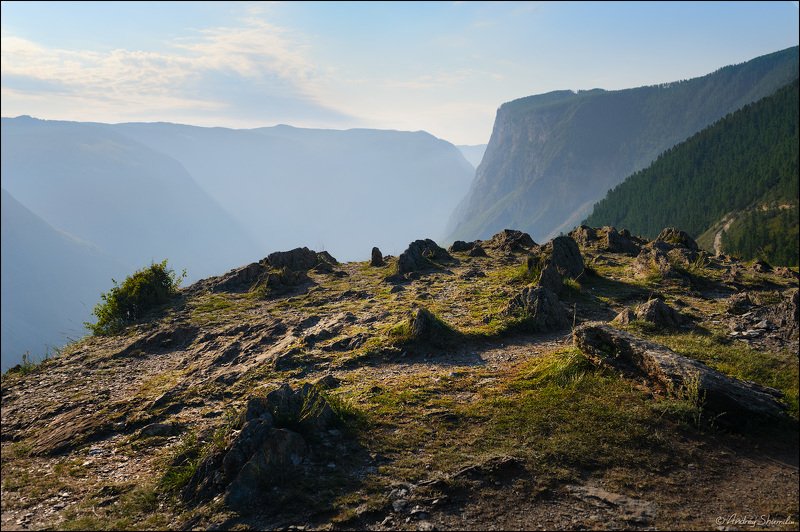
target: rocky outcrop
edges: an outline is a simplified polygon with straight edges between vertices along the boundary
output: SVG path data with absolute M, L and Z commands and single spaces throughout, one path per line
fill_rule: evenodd
M 444 249 L 439 246 L 431 239 L 413 241 L 406 250 L 398 257 L 397 268 L 397 274 L 402 276 L 406 274 L 440 268 L 440 263 L 452 261 L 453 257 Z
M 456 241 L 450 246 L 449 251 L 452 253 L 465 253 L 469 256 L 474 257 L 487 257 L 487 254 L 481 245 L 481 241 L 466 242 L 462 241 Z
M 703 407 L 720 414 L 729 421 L 740 419 L 773 419 L 785 417 L 786 406 L 778 399 L 783 395 L 777 390 L 761 386 L 751 382 L 730 378 L 698 361 L 684 357 L 661 345 L 641 339 L 602 323 L 587 323 L 577 328 L 574 333 L 574 340 L 577 346 L 596 363 L 610 366 L 635 378 L 644 376 L 653 384 L 672 394 L 682 390 L 693 390 L 699 400 L 703 400 Z
M 547 243 L 542 248 L 542 253 L 546 256 L 548 260 L 564 277 L 577 278 L 584 272 L 584 261 L 576 242 L 570 237 L 564 236 L 560 236 Z
M 503 311 L 503 315 L 520 317 L 524 319 L 527 326 L 535 332 L 546 332 L 562 330 L 568 328 L 571 323 L 568 315 L 555 293 L 548 289 L 540 286 L 526 287 L 511 300 Z
M 316 386 L 307 384 L 296 390 L 285 383 L 265 397 L 253 397 L 247 403 L 240 431 L 227 447 L 204 459 L 183 491 L 185 500 L 204 499 L 214 493 L 223 492 L 225 501 L 230 507 L 243 513 L 249 513 L 257 508 L 262 511 L 270 505 L 269 488 L 285 485 L 308 473 L 307 461 L 314 451 L 313 442 L 337 423 L 337 416 Z
M 536 244 L 529 234 L 517 230 L 505 229 L 494 235 L 490 239 L 481 243 L 483 247 L 512 253 L 518 253 L 530 251 Z
M 273 268 L 279 269 L 284 268 L 294 271 L 306 271 L 317 266 L 321 262 L 327 263 L 333 266 L 338 265 L 338 261 L 327 252 L 316 252 L 305 247 L 295 249 L 288 251 L 271 253 L 267 258 L 268 264 Z
M 660 299 L 653 299 L 637 307 L 635 312 L 636 316 L 639 320 L 646 321 L 662 327 L 678 327 L 687 322 L 687 318 Z
M 385 265 L 382 253 L 378 247 L 373 247 L 371 253 L 371 257 L 370 266 L 376 267 L 380 267 Z
M 674 247 L 681 247 L 695 252 L 699 251 L 698 245 L 690 235 L 684 231 L 671 227 L 663 229 L 655 239 L 656 242 L 664 242 Z

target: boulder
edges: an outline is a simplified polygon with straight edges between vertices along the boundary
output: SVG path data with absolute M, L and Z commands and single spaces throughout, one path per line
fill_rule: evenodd
M 514 253 L 521 252 L 526 252 L 537 245 L 529 234 L 517 230 L 506 229 L 496 234 L 490 240 L 481 243 L 484 247 Z
M 407 274 L 413 272 L 434 269 L 439 267 L 438 263 L 442 262 L 453 261 L 452 256 L 444 249 L 440 247 L 431 239 L 413 241 L 406 250 L 398 257 L 397 268 L 397 273 L 401 275 Z
M 267 273 L 268 267 L 262 262 L 256 262 L 230 271 L 223 275 L 205 280 L 207 284 L 206 288 L 216 292 L 247 292 Z
M 385 265 L 382 253 L 378 247 L 373 247 L 371 253 L 371 257 L 370 266 L 376 267 L 380 267 Z
M 743 292 L 732 295 L 728 300 L 726 306 L 727 312 L 732 314 L 739 315 L 743 314 L 752 308 L 753 302 L 750 298 L 748 292 Z
M 450 246 L 449 251 L 452 252 L 466 252 L 471 250 L 475 246 L 475 242 L 456 241 Z
M 558 236 L 543 246 L 543 253 L 547 255 L 549 260 L 562 275 L 575 279 L 583 273 L 584 267 L 584 261 L 576 242 L 571 237 L 565 236 Z
M 312 268 L 318 264 L 320 260 L 316 252 L 305 247 L 301 248 L 296 248 L 290 251 L 275 252 L 268 255 L 267 260 L 271 267 L 278 269 L 283 268 L 294 271 L 306 271 Z
M 571 322 L 567 313 L 554 292 L 546 288 L 539 286 L 534 287 L 528 286 L 512 298 L 503 312 L 504 315 L 516 316 L 524 318 L 531 329 L 537 332 L 545 332 L 561 330 L 568 328 Z
M 412 313 L 409 323 L 410 335 L 413 340 L 423 342 L 430 343 L 434 345 L 442 345 L 455 337 L 456 333 L 453 329 L 428 310 L 422 307 L 417 307 Z
M 206 499 L 224 491 L 225 502 L 234 510 L 245 513 L 269 508 L 271 489 L 297 481 L 298 476 L 306 475 L 303 465 L 312 452 L 314 442 L 328 437 L 332 427 L 337 423 L 337 416 L 320 392 L 318 385 L 306 384 L 294 390 L 286 382 L 265 396 L 251 397 L 247 403 L 241 428 L 227 447 L 203 459 L 182 493 L 185 500 Z
M 585 225 L 581 225 L 569 233 L 569 236 L 573 238 L 579 245 L 585 247 L 597 241 L 598 239 L 597 230 L 591 227 Z
M 468 256 L 473 257 L 488 257 L 487 253 L 485 251 L 481 245 L 477 244 L 476 244 L 467 252 Z
M 612 321 L 612 323 L 620 325 L 625 325 L 630 323 L 636 319 L 635 313 L 629 308 L 624 308 Z
M 546 288 L 556 294 L 561 294 L 563 287 L 563 281 L 561 273 L 560 273 L 552 262 L 548 262 L 542 270 L 540 275 L 535 285 Z
M 674 247 L 682 247 L 696 252 L 699 251 L 699 247 L 693 238 L 687 233 L 674 227 L 669 227 L 662 230 L 656 238 L 655 241 L 664 242 Z
M 647 246 L 643 248 L 632 264 L 632 268 L 636 277 L 647 277 L 653 274 L 660 274 L 664 279 L 680 277 L 670 263 L 666 252 L 657 246 Z
M 605 249 L 610 252 L 630 255 L 631 256 L 636 256 L 640 250 L 639 246 L 635 243 L 630 234 L 626 229 L 619 233 L 614 227 L 607 227 L 605 234 Z
M 641 320 L 650 322 L 663 327 L 677 327 L 683 324 L 687 319 L 680 313 L 665 303 L 660 299 L 652 299 L 638 307 L 635 313 L 637 318 Z

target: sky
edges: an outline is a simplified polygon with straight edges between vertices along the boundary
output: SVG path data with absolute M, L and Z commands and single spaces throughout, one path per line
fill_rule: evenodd
M 246 128 L 286 124 L 302 127 L 345 129 L 356 127 L 425 131 L 456 144 L 487 144 L 497 109 L 504 101 L 560 89 L 619 89 L 691 78 L 798 44 L 798 2 L 224 2 L 2 2 L 0 6 L 0 32 L 2 116 L 30 115 L 38 118 L 99 122 L 164 121 L 206 126 Z

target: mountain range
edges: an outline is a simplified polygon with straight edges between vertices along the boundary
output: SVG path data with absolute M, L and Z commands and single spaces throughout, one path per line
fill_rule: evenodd
M 373 245 L 395 255 L 417 234 L 441 235 L 451 210 L 467 189 L 474 170 L 454 145 L 425 133 L 358 129 L 345 131 L 303 129 L 284 126 L 246 130 L 204 128 L 174 124 L 110 124 L 51 121 L 20 117 L 2 119 L 2 186 L 4 190 L 4 207 L 3 260 L 3 328 L 15 332 L 3 335 L 3 369 L 27 351 L 40 357 L 43 345 L 60 346 L 69 337 L 79 337 L 101 290 L 111 289 L 112 274 L 118 278 L 166 257 L 177 271 L 186 269 L 188 282 L 239 266 L 276 250 L 303 244 L 329 250 L 346 259 L 367 258 Z M 48 232 L 73 237 L 73 250 L 54 252 L 49 261 L 42 245 Z M 51 290 L 27 290 L 44 278 L 70 285 L 48 286 Z M 98 266 L 96 253 L 108 258 L 114 267 Z M 64 294 L 64 298 L 47 296 L 52 289 Z M 58 253 L 70 255 L 70 260 L 58 260 Z
M 773 264 L 798 265 L 798 198 L 800 194 L 800 167 L 798 163 L 798 118 L 800 94 L 796 80 L 772 95 L 744 107 L 665 152 L 649 167 L 629 177 L 597 204 L 585 223 L 598 226 L 609 225 L 625 228 L 652 239 L 666 226 L 677 225 L 699 238 L 699 244 L 714 252 L 723 252 L 749 259 L 758 257 Z
M 793 47 L 736 65 L 728 66 L 702 77 L 658 85 L 613 91 L 598 89 L 579 91 L 558 91 L 519 99 L 503 104 L 498 110 L 490 141 L 469 192 L 452 216 L 447 230 L 451 240 L 485 238 L 505 227 L 517 227 L 530 233 L 535 240 L 544 240 L 574 227 L 591 212 L 592 206 L 629 175 L 648 166 L 659 154 L 731 112 L 770 94 L 798 77 L 798 47 Z

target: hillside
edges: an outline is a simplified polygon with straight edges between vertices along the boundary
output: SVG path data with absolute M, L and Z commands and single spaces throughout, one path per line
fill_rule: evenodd
M 201 187 L 246 227 L 250 227 L 262 250 L 274 250 L 301 245 L 327 250 L 345 260 L 365 259 L 371 246 L 379 246 L 384 252 L 398 254 L 410 239 L 426 234 L 436 238 L 443 233 L 449 215 L 468 188 L 475 171 L 454 146 L 427 133 L 361 129 L 341 130 L 307 129 L 283 126 L 243 130 L 160 124 L 123 124 L 106 127 L 173 157 L 185 167 Z
M 796 80 L 774 94 L 739 110 L 662 154 L 651 166 L 633 175 L 609 192 L 608 196 L 597 204 L 585 223 L 592 225 L 612 225 L 628 227 L 634 232 L 653 239 L 663 226 L 674 225 L 684 227 L 691 235 L 700 236 L 726 217 L 732 222 L 725 231 L 721 227 L 723 242 L 721 250 L 750 259 L 755 257 L 762 246 L 773 245 L 763 258 L 775 264 L 798 264 L 798 233 L 797 206 L 800 193 L 800 166 L 798 162 L 798 118 L 800 94 Z M 775 228 L 767 220 L 783 209 L 785 215 L 775 218 Z M 769 209 L 769 204 L 785 207 Z M 748 218 L 744 210 L 754 211 Z M 740 234 L 735 243 L 730 240 Z M 745 233 L 749 241 L 742 240 Z
M 2 316 L 2 371 L 18 363 L 22 354 L 29 350 L 31 358 L 35 360 L 73 340 L 83 337 L 86 332 L 83 326 L 102 291 L 106 290 L 112 277 L 122 278 L 127 272 L 124 266 L 94 246 L 55 229 L 20 204 L 6 190 L 2 188 Z
M 702 77 L 667 84 L 614 91 L 596 89 L 576 92 L 560 91 L 524 98 L 503 104 L 498 111 L 489 145 L 469 192 L 451 218 L 449 232 L 451 239 L 484 238 L 505 227 L 519 227 L 531 233 L 535 240 L 543 240 L 570 230 L 589 214 L 594 203 L 602 199 L 609 190 L 633 173 L 647 167 L 661 153 L 733 111 L 769 95 L 798 77 L 798 48 L 794 47 L 733 66 L 728 66 Z
M 399 257 L 374 256 L 372 262 L 339 263 L 328 254 L 297 248 L 183 288 L 176 298 L 116 336 L 89 337 L 69 346 L 60 357 L 2 375 L 2 528 L 115 529 L 533 529 L 705 529 L 723 526 L 733 510 L 771 516 L 765 530 L 794 529 L 798 511 L 798 273 L 701 253 L 687 234 L 670 229 L 651 242 L 621 232 L 583 228 L 540 247 L 522 232 L 505 231 L 484 242 L 456 243 L 448 252 L 429 240 L 413 241 Z M 620 367 L 636 351 L 674 363 L 668 375 Z
M 28 117 L 2 118 L 2 184 L 20 203 L 54 227 L 92 243 L 126 265 L 136 265 L 168 257 L 180 268 L 187 268 L 190 279 L 197 279 L 246 261 L 255 245 L 245 229 L 220 207 L 219 203 L 202 190 L 181 164 L 174 159 L 122 135 L 116 134 L 96 124 L 39 120 Z

